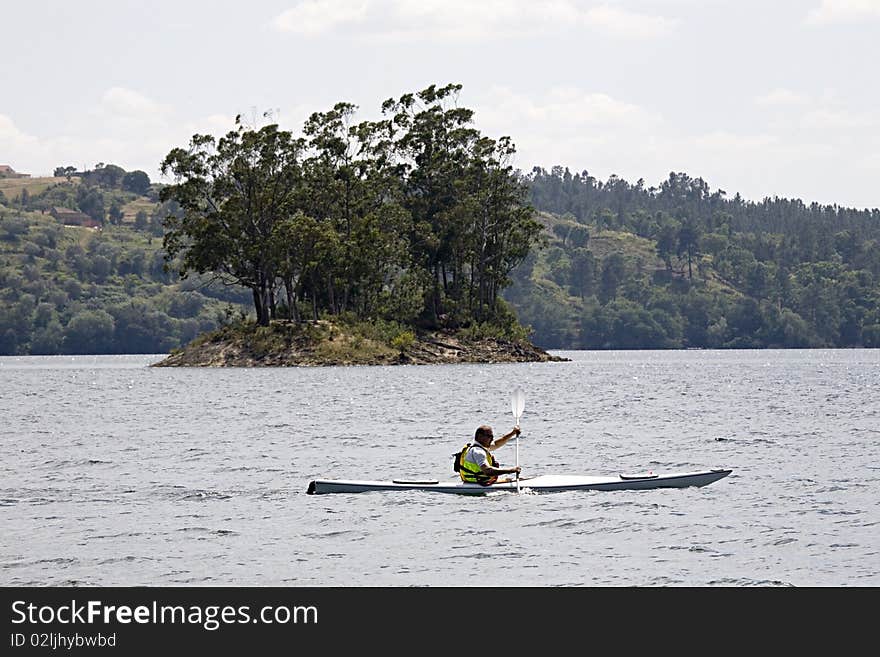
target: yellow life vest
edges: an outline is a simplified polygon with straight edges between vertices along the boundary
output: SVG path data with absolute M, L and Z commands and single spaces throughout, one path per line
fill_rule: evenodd
M 489 464 L 493 467 L 497 467 L 498 463 L 490 451 L 481 445 L 477 444 L 471 445 L 469 442 L 461 451 L 459 455 L 459 473 L 462 481 L 476 483 L 489 483 L 498 477 L 495 475 L 490 475 L 481 471 L 480 466 L 464 458 L 472 447 L 476 447 L 485 451 L 488 459 Z

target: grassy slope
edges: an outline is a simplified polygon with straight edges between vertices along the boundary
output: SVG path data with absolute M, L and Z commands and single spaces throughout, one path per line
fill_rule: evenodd
M 595 225 L 581 224 L 544 212 L 538 212 L 538 218 L 545 227 L 545 236 L 548 241 L 548 247 L 562 247 L 562 240 L 553 233 L 553 227 L 558 224 L 569 226 L 584 226 L 590 231 L 590 238 L 586 246 L 600 262 L 613 253 L 620 253 L 630 266 L 640 265 L 649 274 L 666 271 L 665 263 L 657 254 L 655 241 L 631 233 L 599 228 Z M 549 286 L 563 297 L 568 297 L 570 302 L 578 303 L 579 299 L 570 295 L 556 283 L 544 277 L 549 267 L 545 259 L 549 248 L 540 251 L 532 280 L 544 287 Z M 727 294 L 740 294 L 737 290 L 717 276 L 713 269 L 707 266 L 699 276 L 710 291 L 717 291 Z M 673 275 L 682 278 L 687 276 L 686 266 L 682 269 L 676 268 Z M 703 255 L 702 260 L 707 265 L 711 263 L 711 256 Z M 698 264 L 695 260 L 693 266 L 695 280 L 698 276 L 697 269 Z
M 81 281 L 83 294 L 56 308 L 64 323 L 69 320 L 71 313 L 82 307 L 97 308 L 120 303 L 136 298 L 148 300 L 159 310 L 168 311 L 170 316 L 180 319 L 195 319 L 216 325 L 216 317 L 222 315 L 229 303 L 213 297 L 211 292 L 201 289 L 196 278 L 184 282 L 155 280 L 147 273 L 137 277 L 112 274 L 102 281 L 96 281 L 89 276 L 83 279 L 73 269 L 74 264 L 64 256 L 71 245 L 79 245 L 87 253 L 91 244 L 96 241 L 106 244 L 117 252 L 120 258 L 137 250 L 143 250 L 148 260 L 161 249 L 162 240 L 142 231 L 136 231 L 129 225 L 114 226 L 108 225 L 102 230 L 76 226 L 61 226 L 51 215 L 38 212 L 21 212 L 5 208 L 0 215 L 25 219 L 29 227 L 28 233 L 15 240 L 0 239 L 0 267 L 21 273 L 30 268 L 44 284 L 41 293 L 35 293 L 41 303 L 52 298 L 48 291 L 65 287 L 64 281 L 76 279 Z M 159 296 L 185 290 L 203 292 L 204 305 L 195 317 L 173 314 Z M 26 249 L 33 249 L 33 238 L 49 226 L 58 234 L 54 249 L 42 249 L 56 252 L 62 256 L 54 267 L 44 253 L 27 253 Z M 0 286 L 0 303 L 15 302 L 20 291 Z
M 133 224 L 135 221 L 137 213 L 142 210 L 149 216 L 157 206 L 157 204 L 144 197 L 141 197 L 129 202 L 122 206 L 123 215 L 122 223 L 128 223 Z
M 37 177 L 33 178 L 0 178 L 0 190 L 5 196 L 10 206 L 15 207 L 14 201 L 20 194 L 22 189 L 26 189 L 31 196 L 41 193 L 53 185 L 69 183 L 75 185 L 80 184 L 80 178 L 74 177 L 69 181 L 63 177 Z M 133 224 L 138 212 L 142 210 L 149 215 L 155 210 L 157 204 L 144 197 L 138 197 L 122 205 L 122 210 L 124 214 L 122 223 Z M 109 202 L 106 208 L 109 209 Z
M 22 189 L 26 189 L 30 195 L 39 194 L 52 185 L 67 182 L 65 177 L 37 177 L 35 178 L 0 178 L 0 189 L 6 197 L 9 202 L 20 195 Z M 79 182 L 77 178 L 73 178 L 71 182 L 75 184 Z

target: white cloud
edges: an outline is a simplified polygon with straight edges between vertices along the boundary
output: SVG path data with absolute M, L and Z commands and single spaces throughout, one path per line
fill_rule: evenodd
M 511 136 L 518 150 L 512 162 L 515 167 L 528 171 L 535 166 L 547 168 L 558 165 L 580 171 L 587 167 L 604 167 L 593 174 L 604 177 L 613 173 L 636 180 L 647 171 L 663 172 L 663 168 L 655 169 L 650 163 L 656 159 L 657 136 L 666 126 L 663 117 L 655 111 L 605 93 L 569 87 L 556 87 L 539 96 L 498 86 L 489 90 L 483 98 L 471 105 L 475 111 L 475 124 L 486 135 L 495 138 L 505 135 Z M 634 160 L 642 165 L 637 168 L 631 165 Z
M 141 119 L 167 115 L 172 108 L 168 105 L 159 103 L 133 90 L 121 87 L 112 87 L 103 94 L 101 101 L 102 107 L 108 112 L 116 116 L 137 118 Z
M 874 151 L 876 152 L 869 153 L 862 158 L 861 164 L 863 168 L 871 172 L 875 177 L 880 176 L 880 150 Z M 880 148 L 880 144 L 878 144 L 878 148 Z M 880 203 L 878 203 L 878 207 L 880 207 Z
M 0 164 L 9 164 L 18 171 L 38 176 L 48 176 L 59 166 L 92 167 L 99 162 L 116 164 L 128 170 L 140 169 L 146 171 L 154 181 L 159 179 L 159 164 L 173 147 L 187 145 L 193 134 L 211 134 L 219 136 L 234 128 L 234 117 L 217 114 L 186 121 L 177 121 L 170 106 L 156 103 L 141 95 L 121 88 L 113 88 L 103 94 L 93 113 L 82 126 L 75 125 L 70 127 L 72 134 L 31 134 L 19 128 L 11 117 L 0 114 Z
M 319 35 L 330 31 L 338 26 L 362 21 L 366 14 L 368 6 L 368 0 L 304 0 L 292 8 L 285 11 L 276 17 L 272 22 L 274 27 L 283 32 L 290 32 L 307 35 Z
M 221 114 L 213 114 L 186 124 L 183 131 L 191 135 L 197 133 L 202 134 L 223 135 L 234 129 L 235 117 Z
M 0 152 L 12 150 L 31 144 L 35 143 L 35 138 L 19 130 L 11 118 L 5 115 L 0 114 Z
M 809 98 L 803 95 L 784 88 L 778 88 L 766 94 L 759 96 L 755 99 L 755 104 L 766 106 L 795 106 L 805 104 L 809 102 Z
M 864 112 L 855 112 L 844 109 L 819 108 L 806 113 L 801 120 L 801 124 L 804 128 L 822 130 L 852 130 L 870 128 L 880 125 L 880 116 Z
M 814 201 L 827 202 L 834 199 L 815 197 L 821 187 L 816 180 L 827 176 L 829 162 L 836 161 L 840 155 L 833 144 L 827 141 L 785 133 L 775 134 L 738 132 L 721 130 L 681 138 L 663 140 L 661 161 L 670 169 L 702 177 L 711 187 L 724 189 L 730 195 L 740 193 L 744 198 L 755 201 L 775 196 L 800 198 L 807 202 Z
M 880 0 L 821 0 L 820 6 L 813 9 L 807 14 L 806 23 L 814 25 L 820 25 L 839 22 L 847 22 L 858 21 L 871 18 L 880 18 Z
M 548 130 L 554 133 L 570 134 L 572 130 L 597 129 L 612 127 L 643 132 L 645 128 L 656 126 L 661 120 L 660 116 L 635 104 L 620 100 L 603 93 L 586 91 L 572 87 L 555 87 L 538 99 L 535 95 L 519 94 L 506 87 L 495 87 L 490 91 L 487 101 L 480 105 L 484 108 L 476 110 L 476 122 L 481 123 L 519 125 L 521 130 L 526 132 Z
M 650 187 L 662 181 L 673 170 L 704 178 L 711 186 L 755 200 L 776 195 L 831 202 L 850 197 L 849 204 L 861 205 L 877 201 L 856 201 L 857 195 L 827 192 L 828 171 L 834 167 L 851 171 L 860 185 L 878 173 L 877 158 L 859 158 L 855 152 L 877 153 L 880 141 L 867 126 L 880 126 L 880 117 L 838 101 L 832 102 L 818 93 L 812 99 L 781 88 L 755 99 L 767 104 L 780 106 L 788 115 L 786 122 L 770 121 L 743 128 L 733 120 L 697 133 L 683 116 L 662 115 L 651 107 L 603 93 L 573 88 L 555 88 L 541 96 L 497 86 L 473 104 L 477 128 L 492 137 L 510 134 L 518 150 L 513 165 L 527 172 L 533 167 L 565 166 L 574 171 L 587 170 L 602 181 L 614 174 L 632 182 L 642 177 Z M 862 198 L 876 197 L 873 192 L 860 193 Z
M 678 22 L 673 19 L 631 11 L 605 4 L 587 7 L 574 0 L 304 0 L 273 19 L 273 26 L 280 31 L 312 36 L 318 36 L 357 25 L 358 36 L 374 41 L 454 40 L 458 41 L 547 35 L 580 28 L 586 28 L 615 37 L 636 38 L 652 38 L 668 34 Z
M 394 0 L 388 7 L 388 24 L 379 28 L 373 37 L 399 39 L 444 39 L 463 40 L 514 37 L 541 33 L 554 23 L 568 24 L 577 18 L 577 10 L 565 0 L 536 0 L 530 4 L 517 1 L 487 0 L 479 2 L 470 2 L 458 0 Z
M 763 150 L 776 146 L 779 142 L 779 138 L 773 135 L 763 134 L 740 134 L 720 130 L 695 136 L 687 140 L 689 144 L 697 149 L 717 154 L 721 153 L 730 154 L 735 152 L 739 153 L 750 152 L 757 154 Z
M 50 176 L 56 166 L 68 165 L 80 167 L 84 161 L 93 164 L 98 161 L 111 161 L 106 155 L 91 159 L 94 153 L 118 152 L 121 150 L 113 147 L 114 141 L 105 139 L 86 139 L 69 137 L 65 135 L 50 137 L 29 134 L 19 128 L 11 118 L 5 115 L 0 115 L 0 152 L 5 160 L 2 164 L 8 164 L 21 173 L 28 173 L 34 176 Z
M 663 36 L 671 32 L 677 23 L 677 21 L 663 17 L 632 12 L 605 5 L 587 10 L 583 16 L 583 21 L 585 25 L 605 31 L 614 36 L 638 38 L 651 38 Z
M 94 121 L 100 122 L 102 135 L 124 135 L 136 132 L 144 133 L 149 130 L 161 130 L 169 121 L 173 113 L 173 107 L 154 100 L 136 91 L 122 87 L 113 87 L 106 90 L 98 101 L 90 111 Z

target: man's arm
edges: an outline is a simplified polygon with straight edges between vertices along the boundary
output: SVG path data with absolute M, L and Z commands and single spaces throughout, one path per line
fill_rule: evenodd
M 499 468 L 484 464 L 481 468 L 482 472 L 489 475 L 494 476 L 505 474 L 512 474 L 521 472 L 521 467 L 517 466 L 512 468 Z
M 501 447 L 507 443 L 513 436 L 517 436 L 521 433 L 520 429 L 515 427 L 510 432 L 499 438 L 495 440 L 489 448 L 488 447 L 489 451 L 493 451 Z

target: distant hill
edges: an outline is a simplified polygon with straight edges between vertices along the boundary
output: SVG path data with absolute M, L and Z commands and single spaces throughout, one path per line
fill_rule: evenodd
M 551 172 L 536 168 L 528 177 L 532 202 L 545 226 L 546 248 L 535 252 L 515 273 L 515 284 L 504 293 L 522 322 L 532 326 L 534 341 L 545 348 L 593 349 L 635 348 L 879 347 L 880 335 L 880 211 L 827 206 L 777 198 L 754 203 L 711 190 L 703 180 L 675 172 L 658 186 L 647 188 L 642 181 L 632 184 L 613 176 L 606 182 L 556 166 Z
M 144 196 L 106 185 L 85 186 L 77 177 L 0 179 L 0 354 L 164 353 L 247 312 L 248 297 L 241 292 L 197 277 L 182 282 L 164 269 L 161 220 L 165 211 L 152 188 Z M 101 229 L 64 225 L 51 215 L 53 208 L 69 208 L 71 216 L 98 217 Z
M 776 198 L 752 204 L 710 189 L 702 180 L 675 173 L 654 189 L 613 178 L 604 182 L 558 168 L 529 174 L 531 200 L 544 227 L 544 243 L 513 272 L 513 284 L 502 293 L 522 323 L 531 327 L 531 340 L 543 349 L 838 347 L 880 347 L 880 213 Z M 83 186 L 83 177 L 0 178 L 0 354 L 107 353 L 165 353 L 251 312 L 251 300 L 244 290 L 196 278 L 182 282 L 164 269 L 162 216 L 175 209 L 158 203 L 158 185 L 152 184 L 141 194 L 122 188 L 125 172 L 109 170 L 113 185 L 100 179 Z M 65 207 L 102 218 L 102 230 L 60 225 L 50 214 L 52 207 Z

